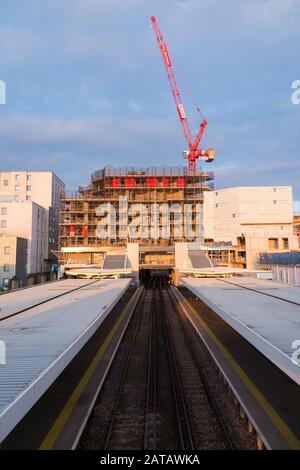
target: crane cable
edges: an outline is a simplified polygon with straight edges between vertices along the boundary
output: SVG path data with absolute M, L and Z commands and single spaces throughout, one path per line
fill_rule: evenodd
M 203 121 L 205 119 L 205 117 L 200 106 L 197 102 L 189 86 L 184 72 L 181 66 L 177 63 L 174 64 L 174 58 L 172 61 L 173 63 L 173 67 L 178 71 L 175 73 L 179 72 L 179 75 L 190 98 L 195 108 L 195 109 L 200 116 Z M 207 126 L 205 131 L 205 135 L 204 138 L 207 142 L 211 142 L 211 133 Z

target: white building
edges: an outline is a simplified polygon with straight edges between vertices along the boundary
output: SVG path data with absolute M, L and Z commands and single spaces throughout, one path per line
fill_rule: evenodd
M 56 260 L 54 253 L 58 248 L 59 230 L 59 221 L 60 199 L 65 186 L 60 179 L 52 172 L 15 172 L 0 172 L 0 237 L 3 243 L 7 243 L 3 239 L 7 237 L 18 237 L 27 240 L 26 257 L 26 267 L 27 275 L 38 274 L 44 273 L 49 271 L 52 263 Z M 16 268 L 11 267 L 11 277 L 16 276 L 15 272 Z M 5 275 L 1 278 L 8 279 Z M 21 258 L 24 263 L 24 257 Z M 0 267 L 3 268 L 2 263 Z
M 49 250 L 57 249 L 58 245 L 58 237 L 59 217 L 60 201 L 61 195 L 64 190 L 64 183 L 52 172 L 36 172 L 14 171 L 12 172 L 0 172 L 0 201 L 29 202 L 34 202 L 46 209 L 47 213 L 48 246 Z
M 0 202 L 33 202 L 46 209 L 46 230 L 44 244 L 47 248 L 48 254 L 45 259 L 53 259 L 52 250 L 58 250 L 59 224 L 60 199 L 64 189 L 64 183 L 52 172 L 16 171 L 10 172 L 0 172 Z M 17 231 L 15 234 L 19 235 Z
M 293 233 L 293 205 L 292 188 L 288 186 L 260 187 L 240 187 L 224 189 L 216 191 L 204 193 L 204 221 L 205 239 L 218 243 L 228 243 L 237 248 L 239 256 L 245 257 L 245 263 L 248 269 L 257 268 L 259 253 L 269 251 L 287 251 L 297 249 L 298 245 L 297 238 Z
M 48 228 L 47 219 L 47 211 L 42 207 L 32 202 L 0 202 L 0 237 L 15 236 L 28 239 L 27 258 L 27 274 L 41 273 L 47 270 L 48 254 L 48 247 L 47 232 Z

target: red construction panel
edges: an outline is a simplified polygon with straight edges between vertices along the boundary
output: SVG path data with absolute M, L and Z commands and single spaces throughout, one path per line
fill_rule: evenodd
M 111 185 L 114 189 L 115 188 L 120 186 L 120 180 L 117 178 L 116 178 L 112 179 L 112 181 Z
M 134 187 L 135 185 L 135 179 L 133 178 L 126 178 L 125 182 L 125 186 L 128 187 Z
M 163 178 L 163 186 L 165 187 L 169 187 L 169 179 L 167 178 Z
M 185 186 L 185 182 L 184 178 L 177 178 L 177 186 L 179 187 L 183 187 Z
M 148 177 L 147 182 L 148 187 L 152 187 L 153 188 L 157 186 L 157 182 L 156 178 L 149 178 Z

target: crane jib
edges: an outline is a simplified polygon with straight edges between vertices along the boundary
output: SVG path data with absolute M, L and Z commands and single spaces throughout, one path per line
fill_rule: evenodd
M 168 50 L 166 44 L 162 44 L 160 47 L 163 58 L 165 63 L 167 67 L 172 67 L 172 64 L 169 55 Z
M 194 139 L 181 97 L 180 91 L 177 84 L 170 57 L 167 45 L 161 32 L 155 16 L 152 16 L 151 19 L 162 58 L 165 67 L 178 114 L 180 123 L 182 127 L 185 138 L 189 146 L 190 151 L 186 152 L 185 156 L 188 160 L 188 175 L 194 175 L 196 171 L 196 161 L 198 157 L 210 162 L 214 160 L 214 149 L 211 148 L 205 151 L 200 148 L 200 144 L 207 124 L 207 120 L 203 120 L 201 124 L 195 140 Z
M 186 115 L 185 110 L 183 104 L 178 104 L 177 106 L 180 118 L 182 119 L 186 119 Z

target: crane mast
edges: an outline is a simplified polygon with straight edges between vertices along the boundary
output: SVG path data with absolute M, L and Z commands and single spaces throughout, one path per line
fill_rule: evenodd
M 206 127 L 208 122 L 205 118 L 200 125 L 199 131 L 195 139 L 194 139 L 185 110 L 178 85 L 177 84 L 168 49 L 167 44 L 161 32 L 155 16 L 152 16 L 151 19 L 153 27 L 162 57 L 173 96 L 181 125 L 182 125 L 183 132 L 188 145 L 189 150 L 183 152 L 184 157 L 188 159 L 188 175 L 196 175 L 196 160 L 199 158 L 209 162 L 214 160 L 214 149 L 211 148 L 205 151 L 200 148 L 200 144 Z

